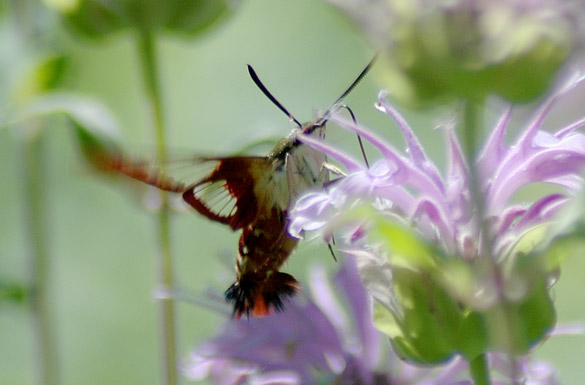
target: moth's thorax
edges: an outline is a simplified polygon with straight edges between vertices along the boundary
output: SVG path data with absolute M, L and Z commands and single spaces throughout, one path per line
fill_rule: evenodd
M 299 128 L 294 129 L 285 137 L 279 140 L 273 147 L 267 157 L 274 159 L 283 159 L 293 151 L 297 147 L 303 145 L 298 139 L 299 134 L 312 135 L 323 139 L 325 135 L 325 121 L 319 121 L 317 122 L 309 122 L 305 123 Z
M 266 184 L 261 183 L 257 186 L 261 189 L 267 187 L 266 191 L 270 191 L 270 195 L 268 202 L 280 207 L 283 211 L 287 210 L 291 201 L 308 188 L 321 185 L 327 181 L 327 173 L 322 166 L 326 161 L 326 157 L 318 151 L 302 143 L 298 138 L 300 133 L 323 138 L 325 133 L 325 123 L 317 123 L 304 123 L 301 128 L 295 129 L 286 137 L 277 142 L 268 156 L 272 171 L 265 180 Z

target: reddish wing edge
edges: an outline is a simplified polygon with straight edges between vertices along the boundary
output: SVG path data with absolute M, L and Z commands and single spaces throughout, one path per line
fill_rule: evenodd
M 254 189 L 256 177 L 266 170 L 269 165 L 268 159 L 264 157 L 196 157 L 192 159 L 193 165 L 200 163 L 217 162 L 216 166 L 210 174 L 197 181 L 185 181 L 172 175 L 172 171 L 164 172 L 153 162 L 135 160 L 118 153 L 111 153 L 102 152 L 92 154 L 92 160 L 101 172 L 116 172 L 167 192 L 181 193 L 185 202 L 191 206 L 201 214 L 214 221 L 229 225 L 234 230 L 240 229 L 252 223 L 258 217 L 258 198 Z
M 154 166 L 153 162 L 139 161 L 133 160 L 126 157 L 119 153 L 113 153 L 98 152 L 91 154 L 92 164 L 97 167 L 99 171 L 107 173 L 116 172 L 168 192 L 179 193 L 184 192 L 186 188 L 184 183 L 162 173 L 159 167 Z
M 183 199 L 200 213 L 212 220 L 229 225 L 234 230 L 240 229 L 252 223 L 259 216 L 258 199 L 255 189 L 258 176 L 268 170 L 269 163 L 266 157 L 230 157 L 226 158 L 215 158 L 219 163 L 209 176 L 187 188 L 183 195 Z

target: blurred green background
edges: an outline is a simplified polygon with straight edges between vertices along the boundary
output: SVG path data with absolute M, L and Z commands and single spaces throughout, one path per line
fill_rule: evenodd
M 142 208 L 133 198 L 92 173 L 82 162 L 74 143 L 72 125 L 61 117 L 44 124 L 45 166 L 48 174 L 42 198 L 48 210 L 51 269 L 51 296 L 56 325 L 62 384 L 158 384 L 159 378 L 157 311 L 153 297 L 156 280 L 156 225 L 154 216 Z M 176 154 L 229 154 L 258 139 L 279 138 L 294 126 L 263 96 L 248 77 L 245 64 L 252 64 L 269 89 L 301 121 L 312 120 L 316 109 L 325 109 L 348 86 L 374 54 L 366 44 L 335 11 L 322 2 L 311 0 L 245 0 L 230 21 L 195 40 L 164 36 L 158 40 L 169 146 Z M 94 97 L 106 105 L 119 121 L 124 145 L 141 154 L 154 155 L 153 130 L 149 120 L 133 36 L 126 31 L 98 42 L 74 37 L 65 31 L 60 34 L 60 43 L 70 54 L 64 88 Z M 183 214 L 172 218 L 172 237 L 177 283 L 194 294 L 210 289 L 220 293 L 233 281 L 232 265 L 239 235 L 196 215 Z M 18 127 L 0 129 L 0 279 L 26 284 L 30 280 L 27 257 L 31 240 L 25 229 L 23 145 Z M 34 384 L 32 324 L 26 306 L 5 302 L 0 302 L 0 384 Z M 555 291 L 561 324 L 582 322 L 585 317 L 584 285 L 585 261 L 576 257 L 567 262 Z M 582 384 L 585 343 L 584 336 L 555 337 L 538 350 L 537 356 L 555 364 L 565 384 Z M 223 318 L 208 309 L 180 302 L 178 309 L 179 355 L 183 357 L 202 340 L 212 335 Z M 346 100 L 361 121 L 380 130 L 401 149 L 404 145 L 396 127 L 372 108 L 378 92 L 374 77 L 368 77 Z M 442 134 L 430 128 L 450 115 L 448 109 L 428 112 L 403 111 L 424 142 L 431 157 L 442 161 Z M 303 279 L 309 266 L 314 263 L 336 268 L 325 246 L 316 244 L 303 244 L 284 270 Z M 572 100 L 555 110 L 546 124 L 553 129 L 583 115 L 583 89 L 571 94 Z M 8 55 L 2 55 L 2 87 L 6 90 L 19 63 Z M 9 21 L 2 21 L 2 52 L 13 52 L 18 41 L 12 34 Z M 356 151 L 356 141 L 340 130 L 329 129 L 331 139 Z M 519 111 L 514 123 L 521 124 L 527 113 Z

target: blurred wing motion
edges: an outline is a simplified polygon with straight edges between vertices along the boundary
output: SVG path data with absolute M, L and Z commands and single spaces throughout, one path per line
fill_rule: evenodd
M 254 176 L 267 170 L 267 159 L 263 157 L 194 157 L 181 161 L 181 166 L 170 162 L 164 172 L 153 162 L 132 159 L 119 153 L 107 152 L 101 152 L 93 155 L 93 161 L 102 171 L 119 173 L 164 191 L 183 194 L 184 201 L 194 208 L 201 214 L 212 220 L 229 225 L 235 231 L 253 222 L 258 210 L 256 197 L 254 191 Z M 207 175 L 201 176 L 201 170 L 207 170 Z
M 182 181 L 163 174 L 155 164 L 155 162 L 141 161 L 134 160 L 124 155 L 117 151 L 101 151 L 93 151 L 88 154 L 92 166 L 96 167 L 99 171 L 107 173 L 116 172 L 168 192 L 179 193 L 185 191 L 186 187 Z

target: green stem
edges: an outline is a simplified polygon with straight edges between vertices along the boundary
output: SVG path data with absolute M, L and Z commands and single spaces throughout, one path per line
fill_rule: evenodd
M 483 101 L 465 101 L 463 112 L 463 148 L 470 167 L 470 176 L 472 207 L 476 210 L 477 226 L 481 228 L 481 250 L 479 250 L 479 261 L 487 266 L 495 284 L 499 301 L 498 307 L 493 314 L 498 320 L 493 323 L 502 326 L 497 328 L 497 332 L 501 334 L 501 339 L 508 342 L 507 349 L 509 353 L 510 363 L 513 370 L 511 378 L 518 378 L 516 374 L 517 362 L 514 354 L 515 350 L 515 325 L 512 311 L 504 292 L 504 277 L 500 266 L 495 259 L 492 240 L 493 236 L 490 231 L 489 223 L 486 223 L 485 198 L 481 189 L 481 182 L 479 171 L 475 168 L 478 144 L 478 139 L 483 131 L 482 117 Z M 476 384 L 490 384 L 489 376 L 485 362 L 485 357 L 470 363 Z
M 23 144 L 23 162 L 25 178 L 23 184 L 24 191 L 25 221 L 25 233 L 29 241 L 30 295 L 31 316 L 32 320 L 36 372 L 38 376 L 37 383 L 41 385 L 56 385 L 59 381 L 59 359 L 57 349 L 55 330 L 51 299 L 56 298 L 50 293 L 51 273 L 51 264 L 48 245 L 47 227 L 48 221 L 46 208 L 47 186 L 46 179 L 44 138 L 40 131 L 39 122 L 29 121 L 18 128 L 26 135 Z M 23 46 L 26 50 L 34 49 L 36 25 L 34 15 L 34 8 L 36 4 L 32 1 L 13 1 L 9 4 L 22 40 L 16 43 Z
M 26 139 L 24 151 L 25 179 L 24 185 L 25 193 L 25 204 L 26 230 L 30 243 L 31 294 L 30 298 L 34 333 L 36 361 L 39 378 L 38 383 L 44 385 L 54 385 L 58 383 L 58 360 L 53 321 L 51 310 L 51 298 L 55 298 L 50 293 L 50 261 L 47 244 L 47 232 L 46 198 L 45 167 L 43 139 L 39 132 L 35 136 Z M 24 130 L 35 130 L 34 123 L 30 123 Z
M 463 150 L 470 169 L 471 195 L 473 206 L 478 211 L 477 216 L 478 220 L 484 217 L 484 198 L 481 191 L 481 181 L 478 174 L 479 170 L 475 169 L 478 145 L 478 139 L 483 131 L 483 117 L 482 113 L 483 103 L 469 100 L 464 103 L 463 118 L 463 130 L 462 134 L 463 142 Z M 488 253 L 483 255 L 490 255 Z M 478 225 L 482 225 L 480 222 Z M 486 250 L 481 250 L 485 252 Z
M 467 159 L 470 163 L 470 165 L 473 165 L 472 161 L 475 160 L 477 147 L 478 147 L 478 133 L 482 128 L 482 118 L 481 109 L 483 103 L 477 103 L 470 100 L 464 101 L 463 112 L 463 125 L 462 127 L 463 149 Z
M 148 31 L 142 31 L 139 36 L 138 46 L 143 72 L 143 79 L 145 84 L 148 101 L 153 117 L 157 150 L 157 157 L 163 173 L 167 158 L 163 111 L 156 51 L 156 42 L 152 33 Z M 160 298 L 160 321 L 161 351 L 163 363 L 163 383 L 167 385 L 176 385 L 178 381 L 177 365 L 175 315 L 175 307 L 173 298 Z M 174 291 L 173 264 L 171 252 L 168 198 L 166 192 L 160 192 L 161 204 L 158 216 L 159 258 L 158 264 L 159 278 L 159 284 L 164 291 Z
M 485 221 L 485 199 L 481 188 L 482 184 L 479 171 L 476 167 L 477 153 L 479 145 L 479 139 L 483 133 L 483 109 L 484 105 L 482 100 L 468 100 L 464 102 L 463 113 L 463 122 L 461 135 L 463 144 L 463 150 L 467 161 L 469 165 L 470 175 L 469 175 L 471 198 L 471 203 L 476 215 L 477 221 L 476 225 L 481 229 L 481 250 L 479 250 L 480 256 L 492 259 L 493 254 L 490 230 L 488 225 Z
M 470 362 L 470 369 L 471 375 L 474 381 L 474 385 L 490 385 L 491 383 L 487 362 L 486 354 L 482 354 Z
M 471 201 L 472 207 L 476 212 L 477 221 L 476 226 L 481 229 L 481 249 L 479 253 L 480 262 L 485 262 L 490 266 L 490 270 L 496 271 L 497 267 L 492 258 L 492 244 L 488 226 L 485 222 L 485 198 L 481 189 L 481 181 L 479 171 L 476 167 L 478 140 L 483 132 L 483 114 L 482 116 L 483 102 L 468 100 L 464 102 L 463 113 L 463 123 L 461 136 L 463 140 L 463 150 L 467 161 L 469 165 L 469 176 L 471 195 Z M 486 353 L 469 362 L 472 377 L 475 385 L 491 385 L 490 373 L 487 366 Z

